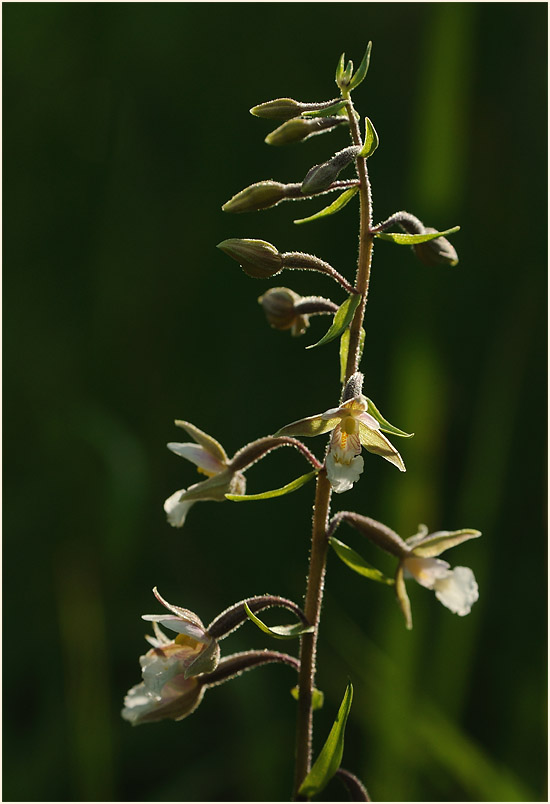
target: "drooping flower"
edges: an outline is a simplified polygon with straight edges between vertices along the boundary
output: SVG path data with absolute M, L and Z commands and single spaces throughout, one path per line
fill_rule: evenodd
M 170 442 L 167 446 L 171 451 L 195 464 L 200 472 L 207 476 L 206 480 L 175 492 L 165 501 L 164 506 L 168 521 L 173 527 L 182 527 L 191 506 L 196 502 L 202 500 L 225 501 L 225 494 L 244 494 L 246 486 L 246 479 L 242 473 L 230 468 L 228 456 L 219 442 L 190 423 L 177 420 L 176 425 L 182 428 L 193 438 L 196 443 L 186 443 Z
M 380 455 L 393 464 L 401 471 L 406 471 L 401 455 L 381 431 L 379 422 L 368 411 L 368 401 L 362 394 L 358 394 L 336 408 L 329 409 L 323 413 L 294 422 L 282 428 L 274 435 L 305 436 L 314 436 L 333 431 L 326 460 L 327 474 L 334 492 L 339 493 L 349 490 L 358 479 L 363 470 L 364 462 L 360 453 L 363 446 L 367 451 Z
M 465 529 L 453 532 L 441 531 L 428 534 L 426 526 L 421 526 L 418 534 L 406 540 L 408 552 L 402 555 L 395 579 L 397 596 L 406 620 L 408 628 L 412 627 L 410 604 L 405 587 L 404 578 L 412 577 L 421 585 L 434 591 L 438 600 L 451 611 L 461 616 L 468 614 L 479 596 L 478 587 L 473 571 L 469 567 L 457 566 L 452 570 L 449 563 L 437 557 L 444 551 L 465 541 L 482 535 L 477 530 Z
M 167 719 L 181 720 L 196 709 L 204 693 L 204 688 L 197 676 L 217 668 L 220 653 L 217 641 L 207 632 L 198 616 L 187 610 L 170 604 L 162 598 L 155 587 L 154 595 L 172 613 L 168 615 L 144 615 L 143 619 L 153 622 L 155 637 L 145 637 L 153 648 L 140 658 L 143 682 L 130 689 L 125 698 L 122 717 L 135 725 Z M 174 640 L 170 640 L 157 624 L 161 623 L 178 634 Z

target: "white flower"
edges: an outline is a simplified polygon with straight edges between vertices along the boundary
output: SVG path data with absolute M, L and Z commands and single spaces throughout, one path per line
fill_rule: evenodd
M 403 568 L 406 576 L 412 577 L 424 587 L 434 590 L 438 600 L 449 609 L 460 616 L 465 616 L 470 612 L 473 604 L 477 601 L 479 596 L 477 583 L 471 568 L 458 566 L 451 570 L 448 562 L 435 558 L 421 558 L 412 554 L 403 560 Z

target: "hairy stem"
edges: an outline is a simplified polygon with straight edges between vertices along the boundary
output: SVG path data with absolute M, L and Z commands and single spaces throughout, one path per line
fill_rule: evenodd
M 325 471 L 318 474 L 313 519 L 312 540 L 305 605 L 304 609 L 307 620 L 314 626 L 315 630 L 301 637 L 298 710 L 296 737 L 296 755 L 294 800 L 306 800 L 297 793 L 311 766 L 312 722 L 312 700 L 316 665 L 315 661 L 328 546 L 327 527 L 330 505 L 331 487 Z

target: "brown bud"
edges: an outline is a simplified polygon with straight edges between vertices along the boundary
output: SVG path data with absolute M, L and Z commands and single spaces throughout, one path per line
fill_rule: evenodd
M 230 238 L 220 243 L 217 247 L 229 256 L 237 261 L 248 275 L 255 278 L 268 278 L 275 275 L 283 269 L 283 261 L 282 256 L 272 244 L 262 240 Z
M 456 251 L 448 239 L 444 237 L 440 237 L 429 241 L 412 246 L 417 256 L 425 265 L 432 267 L 442 264 L 446 264 L 454 266 L 458 263 L 458 256 Z M 435 233 L 437 229 L 426 227 L 423 233 Z
M 301 103 L 289 98 L 280 98 L 260 104 L 251 108 L 250 113 L 255 116 L 270 119 L 288 120 L 298 116 L 304 112 L 326 109 L 332 106 L 340 100 L 339 98 L 317 103 Z
M 291 330 L 292 336 L 298 336 L 304 334 L 309 324 L 309 317 L 306 315 L 301 315 L 296 312 L 295 306 L 300 302 L 302 297 L 297 294 L 288 288 L 280 287 L 270 289 L 258 299 L 264 310 L 268 323 L 274 328 L 280 330 Z
M 256 183 L 244 189 L 238 193 L 222 206 L 222 210 L 226 212 L 237 213 L 262 210 L 274 206 L 287 197 L 286 190 L 287 185 L 274 181 L 268 180 Z
M 277 146 L 284 145 L 305 140 L 314 135 L 322 133 L 331 129 L 343 123 L 348 123 L 348 117 L 336 116 L 325 118 L 295 118 L 287 121 L 266 136 L 265 140 L 266 144 Z

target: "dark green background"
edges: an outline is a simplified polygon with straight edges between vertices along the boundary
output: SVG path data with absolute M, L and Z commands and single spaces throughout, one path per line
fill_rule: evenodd
M 302 600 L 307 565 L 312 485 L 285 499 L 247 505 L 197 504 L 181 533 L 166 526 L 161 502 L 173 491 L 198 479 L 191 465 L 166 451 L 165 441 L 184 439 L 171 421 L 186 418 L 221 440 L 228 452 L 297 418 L 323 411 L 338 402 L 337 345 L 303 351 L 325 331 L 326 319 L 315 320 L 302 340 L 267 328 L 256 298 L 272 284 L 343 300 L 338 288 L 321 275 L 288 273 L 270 282 L 249 279 L 214 246 L 226 237 L 260 237 L 285 250 L 311 251 L 353 278 L 358 223 L 354 203 L 338 216 L 297 228 L 291 222 L 322 207 L 319 200 L 244 216 L 223 215 L 219 207 L 238 190 L 262 178 L 300 182 L 310 166 L 348 144 L 343 130 L 282 150 L 262 144 L 270 126 L 246 111 L 256 103 L 284 95 L 307 101 L 335 97 L 334 70 L 342 49 L 358 63 L 370 38 L 374 44 L 370 73 L 354 98 L 378 129 L 381 147 L 369 162 L 377 221 L 405 208 L 436 228 L 462 224 L 453 240 L 462 260 L 457 268 L 427 269 L 406 249 L 382 242 L 377 246 L 366 322 L 365 389 L 391 421 L 417 435 L 399 444 L 408 473 L 366 454 L 363 480 L 334 504 L 378 518 L 408 537 L 421 521 L 435 529 L 480 528 L 484 538 L 455 549 L 450 561 L 474 567 L 481 597 L 468 618 L 453 617 L 429 592 L 409 583 L 416 628 L 408 634 L 390 590 L 355 576 L 331 554 L 320 642 L 318 682 L 327 699 L 316 719 L 315 750 L 323 744 L 350 676 L 356 688 L 343 764 L 363 778 L 375 800 L 546 800 L 546 142 L 546 5 L 525 3 L 344 3 L 4 4 L 4 614 L 4 800 L 286 800 L 291 790 L 295 706 L 292 670 L 273 665 L 209 692 L 191 719 L 133 729 L 118 716 L 125 691 L 139 680 L 138 656 L 147 649 L 141 613 L 158 611 L 151 588 L 209 621 L 225 607 L 246 596 L 268 592 Z M 250 492 L 278 486 L 307 470 L 299 454 L 282 450 L 249 472 Z M 225 652 L 275 645 L 249 624 L 222 643 Z M 339 536 L 385 569 L 392 564 L 344 527 Z M 341 798 L 343 791 L 333 782 L 324 797 Z M 321 456 L 325 439 L 308 442 Z

